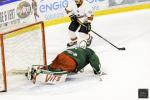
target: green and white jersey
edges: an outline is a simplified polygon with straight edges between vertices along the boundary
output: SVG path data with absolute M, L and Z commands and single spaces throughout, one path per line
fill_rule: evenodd
M 77 65 L 76 72 L 80 71 L 80 70 L 86 66 L 86 65 L 90 63 L 93 69 L 97 71 L 101 70 L 100 69 L 100 62 L 98 57 L 92 49 L 88 48 L 85 49 L 81 48 L 75 48 L 71 49 L 67 49 L 66 51 L 63 52 L 68 55 L 76 61 Z

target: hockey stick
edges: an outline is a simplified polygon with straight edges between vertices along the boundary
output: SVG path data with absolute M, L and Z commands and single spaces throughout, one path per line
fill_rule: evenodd
M 26 69 L 11 69 L 10 72 L 9 70 L 7 74 L 10 75 L 21 75 L 27 73 L 29 71 Z
M 97 36 L 101 38 L 107 42 L 114 47 L 119 50 L 126 50 L 125 47 L 122 47 L 120 48 L 115 45 L 100 35 L 96 32 L 91 29 L 90 31 L 97 35 Z M 79 24 L 85 27 L 88 27 L 86 26 L 79 20 L 77 20 Z
M 9 70 L 7 74 L 10 75 L 20 75 L 24 74 L 28 72 L 28 69 L 13 69 Z M 37 66 L 42 67 L 47 66 L 49 65 L 31 65 L 33 66 Z

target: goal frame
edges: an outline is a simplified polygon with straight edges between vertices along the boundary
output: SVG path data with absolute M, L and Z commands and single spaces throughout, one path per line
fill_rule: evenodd
M 4 35 L 6 35 L 13 32 L 26 28 L 36 25 L 42 25 L 40 26 L 41 28 L 42 42 L 43 57 L 43 64 L 46 65 L 47 65 L 46 49 L 45 32 L 44 23 L 45 22 L 42 21 L 38 22 L 31 24 L 18 28 L 12 30 L 7 32 L 1 33 L 0 36 L 1 46 L 0 44 L 1 49 L 0 53 L 1 52 L 2 69 L 2 73 L 3 81 L 2 79 L 3 83 L 2 83 L 4 86 L 4 90 L 0 90 L 0 92 L 7 92 L 8 89 L 7 84 L 8 86 L 7 81 L 7 67 L 5 63 L 5 52 L 4 37 L 3 39 Z

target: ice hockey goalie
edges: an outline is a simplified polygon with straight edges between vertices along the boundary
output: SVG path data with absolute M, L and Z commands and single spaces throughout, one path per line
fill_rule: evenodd
M 62 82 L 64 82 L 66 78 L 69 73 L 77 73 L 83 69 L 87 64 L 90 64 L 92 68 L 95 75 L 100 75 L 101 73 L 100 67 L 101 68 L 100 62 L 98 57 L 92 49 L 88 48 L 82 49 L 84 48 L 71 48 L 73 49 L 68 49 L 62 52 L 58 55 L 56 57 L 52 62 L 52 63 L 47 66 L 33 66 L 31 69 L 30 67 L 27 75 L 25 76 L 29 77 L 27 78 L 33 81 L 34 84 L 37 80 L 40 81 L 41 81 L 54 84 Z

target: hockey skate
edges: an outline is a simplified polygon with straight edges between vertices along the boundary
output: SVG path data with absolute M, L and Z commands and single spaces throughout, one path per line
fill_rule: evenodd
M 87 46 L 90 46 L 92 42 L 93 38 L 91 35 L 89 39 L 87 39 Z
M 71 47 L 76 45 L 77 43 L 77 41 L 72 41 L 68 43 L 67 42 L 67 47 Z

